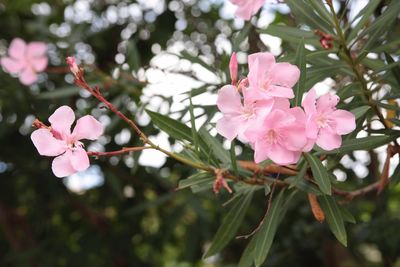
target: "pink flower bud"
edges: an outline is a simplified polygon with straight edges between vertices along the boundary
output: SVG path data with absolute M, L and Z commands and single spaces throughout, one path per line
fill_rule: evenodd
M 77 76 L 80 73 L 80 69 L 76 63 L 76 62 L 75 58 L 71 56 L 72 57 L 68 57 L 67 56 L 66 61 L 70 68 L 70 71 L 75 75 L 73 76 Z
M 233 52 L 230 59 L 229 66 L 230 72 L 232 83 L 232 84 L 236 84 L 238 71 L 238 64 L 236 54 L 237 53 Z

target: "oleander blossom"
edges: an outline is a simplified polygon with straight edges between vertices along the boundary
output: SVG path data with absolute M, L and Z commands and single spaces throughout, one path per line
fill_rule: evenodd
M 230 0 L 230 2 L 237 6 L 237 9 L 235 13 L 236 16 L 245 20 L 250 20 L 253 15 L 257 13 L 259 9 L 264 5 L 265 0 Z
M 308 138 L 314 139 L 317 145 L 323 149 L 329 151 L 340 147 L 342 141 L 341 136 L 352 132 L 356 127 L 355 118 L 354 114 L 346 110 L 336 109 L 336 106 L 340 100 L 338 96 L 327 93 L 328 94 L 323 95 L 316 100 L 316 93 L 314 89 L 311 89 L 304 98 L 302 105 L 305 111 L 307 117 L 306 132 Z
M 30 85 L 36 82 L 38 78 L 37 73 L 44 71 L 46 68 L 48 63 L 47 52 L 47 45 L 42 42 L 32 42 L 27 44 L 25 41 L 19 38 L 12 39 L 12 41 L 8 49 L 8 56 L 2 57 L 0 60 L 0 64 L 3 66 L 4 70 L 12 74 L 18 75 L 20 82 L 25 85 Z
M 52 161 L 52 170 L 56 177 L 65 177 L 73 174 L 77 172 L 86 170 L 90 165 L 89 159 L 83 144 L 80 140 L 84 139 L 95 140 L 99 138 L 103 132 L 103 127 L 100 122 L 96 120 L 93 116 L 87 115 L 77 120 L 77 122 L 71 134 L 71 126 L 75 120 L 75 116 L 73 110 L 67 106 L 61 106 L 50 116 L 48 120 L 51 124 L 51 127 L 42 128 L 35 130 L 31 135 L 31 139 L 40 155 L 53 157 L 57 157 Z

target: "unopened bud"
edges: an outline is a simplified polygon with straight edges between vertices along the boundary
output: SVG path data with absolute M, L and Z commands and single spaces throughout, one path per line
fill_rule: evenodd
M 233 52 L 230 59 L 229 66 L 230 73 L 231 77 L 232 84 L 236 84 L 238 72 L 238 66 L 237 57 L 235 52 Z
M 75 58 L 71 56 L 72 57 L 68 57 L 67 56 L 66 61 L 69 66 L 70 70 L 74 75 L 74 76 L 78 76 L 81 71 L 77 64 L 76 65 L 76 61 Z

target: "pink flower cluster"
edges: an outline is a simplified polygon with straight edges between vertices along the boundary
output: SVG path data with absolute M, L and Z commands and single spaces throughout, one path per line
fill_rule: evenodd
M 19 38 L 15 38 L 11 43 L 8 52 L 8 56 L 0 58 L 0 63 L 7 72 L 18 75 L 21 83 L 25 85 L 30 85 L 37 81 L 37 73 L 45 70 L 48 63 L 48 59 L 46 55 L 47 51 L 47 44 L 40 42 L 32 42 L 26 45 L 25 41 Z
M 217 105 L 223 116 L 216 124 L 217 132 L 229 140 L 236 138 L 244 142 L 248 142 L 255 152 L 254 159 L 256 163 L 269 159 L 280 165 L 294 164 L 299 160 L 301 153 L 310 151 L 315 144 L 326 150 L 332 150 L 341 146 L 341 135 L 347 134 L 355 129 L 355 118 L 353 113 L 335 108 L 340 99 L 335 95 L 326 94 L 317 99 L 314 89 L 310 90 L 305 97 L 302 104 L 303 109 L 299 107 L 290 107 L 289 99 L 295 97 L 292 88 L 298 81 L 301 72 L 296 66 L 288 63 L 277 63 L 272 54 L 266 52 L 249 55 L 248 60 L 249 72 L 246 78 L 233 85 L 226 85 L 219 90 Z M 231 77 L 237 77 L 237 65 L 236 56 L 233 55 L 230 62 Z
M 74 111 L 68 106 L 61 106 L 49 117 L 50 127 L 43 127 L 34 131 L 31 135 L 31 139 L 33 142 L 40 155 L 47 156 L 56 157 L 52 163 L 52 170 L 56 177 L 65 177 L 77 172 L 86 170 L 90 165 L 88 156 L 82 144 L 79 140 L 83 139 L 96 140 L 103 132 L 103 127 L 92 115 L 87 115 L 77 120 L 77 122 L 71 134 L 71 126 L 75 119 Z

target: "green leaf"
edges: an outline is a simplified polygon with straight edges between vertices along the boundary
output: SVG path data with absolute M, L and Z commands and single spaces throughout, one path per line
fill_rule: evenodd
M 361 106 L 356 108 L 351 110 L 351 111 L 355 116 L 355 118 L 356 120 L 360 118 L 365 114 L 367 113 L 367 112 L 370 108 L 370 106 Z
M 211 136 L 204 126 L 198 132 L 200 137 L 205 143 L 212 152 L 213 155 L 223 163 L 229 165 L 231 162 L 231 160 L 229 152 L 223 148 L 222 144 L 216 139 L 216 137 Z
M 192 138 L 194 145 L 196 153 L 198 150 L 198 143 L 199 143 L 198 139 L 198 135 L 196 130 L 195 119 L 193 108 L 192 99 L 192 98 L 190 95 L 189 102 L 189 109 L 191 125 Z
M 332 15 L 326 8 L 325 4 L 320 0 L 309 0 L 309 2 L 314 9 L 320 16 L 324 21 L 332 27 L 335 25 L 333 20 Z
M 289 183 L 290 184 L 289 188 L 291 187 L 295 187 L 300 190 L 304 192 L 311 193 L 315 195 L 320 195 L 324 194 L 317 188 L 317 186 L 312 183 L 305 180 L 296 181 L 297 177 L 289 177 L 284 180 L 284 181 Z
M 296 58 L 295 63 L 298 67 L 300 70 L 300 77 L 298 82 L 296 85 L 295 89 L 295 93 L 294 106 L 300 106 L 305 89 L 306 75 L 307 70 L 306 65 L 306 50 L 304 46 L 304 39 L 302 39 L 302 40 L 299 44 L 296 53 Z
M 341 213 L 342 217 L 345 222 L 348 222 L 354 224 L 356 223 L 356 220 L 354 216 L 342 205 L 338 205 L 338 207 Z
M 256 244 L 256 238 L 252 238 L 249 243 L 246 247 L 242 255 L 238 264 L 238 267 L 249 267 L 253 266 L 254 258 L 254 252 Z
M 256 266 L 260 266 L 265 260 L 271 247 L 273 240 L 282 217 L 279 213 L 283 212 L 282 209 L 284 197 L 284 193 L 283 189 L 273 202 L 267 215 L 256 235 L 252 238 L 256 238 L 256 241 L 254 253 L 254 261 Z
M 192 136 L 191 129 L 187 126 L 181 122 L 170 118 L 167 116 L 146 109 L 146 111 L 150 117 L 153 123 L 157 126 L 163 131 L 170 135 L 170 136 L 179 140 L 183 140 L 192 141 Z
M 303 153 L 310 166 L 315 180 L 319 187 L 322 192 L 328 195 L 331 195 L 331 184 L 330 180 L 329 175 L 326 168 L 325 167 L 319 159 L 312 155 L 307 153 Z
M 194 174 L 187 178 L 179 181 L 178 189 L 183 189 L 194 186 L 195 185 L 199 185 L 204 183 L 208 183 L 215 180 L 215 177 L 209 173 L 207 172 L 199 172 L 195 174 Z
M 344 100 L 351 97 L 359 95 L 362 95 L 362 91 L 359 83 L 355 82 L 354 83 L 350 83 L 350 84 L 345 86 L 337 91 L 337 96 L 342 100 Z
M 218 70 L 201 59 L 200 58 L 199 56 L 194 56 L 189 53 L 186 51 L 182 51 L 180 52 L 181 56 L 180 57 L 188 60 L 192 63 L 196 63 L 200 65 L 206 69 L 213 73 L 218 73 Z
M 391 55 L 386 52 L 384 53 L 385 57 L 388 64 L 395 64 L 395 66 L 391 68 L 391 72 L 393 75 L 396 81 L 398 86 L 394 86 L 392 87 L 394 91 L 400 92 L 400 65 L 399 67 L 400 62 L 399 61 L 395 62 Z
M 203 258 L 209 257 L 217 253 L 223 249 L 235 235 L 239 228 L 243 220 L 247 210 L 250 204 L 253 195 L 253 191 L 249 191 L 248 193 L 242 196 L 235 200 L 235 202 L 228 213 L 223 220 L 213 240 L 211 245 L 207 251 L 204 255 Z
M 370 17 L 374 12 L 377 7 L 381 1 L 382 0 L 370 0 L 368 4 L 357 14 L 351 22 L 350 24 L 351 24 L 355 21 L 361 17 L 360 21 L 358 22 L 356 26 L 354 26 L 349 35 L 347 38 L 347 41 L 350 41 L 356 37 L 360 30 L 362 28 L 365 26 Z
M 245 38 L 249 36 L 250 31 L 253 26 L 251 22 L 247 22 L 245 26 L 243 28 L 236 36 L 233 40 L 233 46 L 232 51 L 238 51 L 239 49 L 240 44 L 245 40 Z
M 328 225 L 332 232 L 338 240 L 340 242 L 345 246 L 347 246 L 347 236 L 343 219 L 342 214 L 336 202 L 333 197 L 327 196 L 320 196 L 319 199 L 320 204 L 325 214 Z
M 388 143 L 396 138 L 398 136 L 390 136 L 383 135 L 379 136 L 372 136 L 361 138 L 345 140 L 340 148 L 332 150 L 333 151 L 325 151 L 321 149 L 321 150 L 317 151 L 316 155 L 327 154 L 344 154 L 355 151 L 356 150 L 370 150 L 379 147 Z
M 238 176 L 239 176 L 237 163 L 235 149 L 235 140 L 233 140 L 231 141 L 230 154 L 232 168 L 234 172 L 235 175 Z
M 390 179 L 391 184 L 394 184 L 395 185 L 400 182 L 400 164 L 398 164 L 395 169 Z
M 264 33 L 272 35 L 280 38 L 287 42 L 296 44 L 302 42 L 316 46 L 320 45 L 319 41 L 315 34 L 311 31 L 302 30 L 297 28 L 280 25 L 276 25 L 270 24 L 266 29 L 262 29 L 257 32 L 262 33 Z
M 297 168 L 300 168 L 300 170 L 296 176 L 291 180 L 288 181 L 292 184 L 289 187 L 289 189 L 296 187 L 299 182 L 302 181 L 307 171 L 308 167 L 308 166 L 307 162 L 302 161 L 304 162 Z M 291 178 L 290 176 L 289 178 Z
M 333 27 L 330 26 L 327 22 L 323 20 L 315 13 L 313 13 L 314 9 L 313 7 L 308 4 L 308 1 L 298 0 L 286 0 L 285 3 L 290 7 L 291 11 L 294 15 L 295 18 L 301 20 L 313 29 L 319 29 L 327 33 L 332 33 L 333 35 Z

